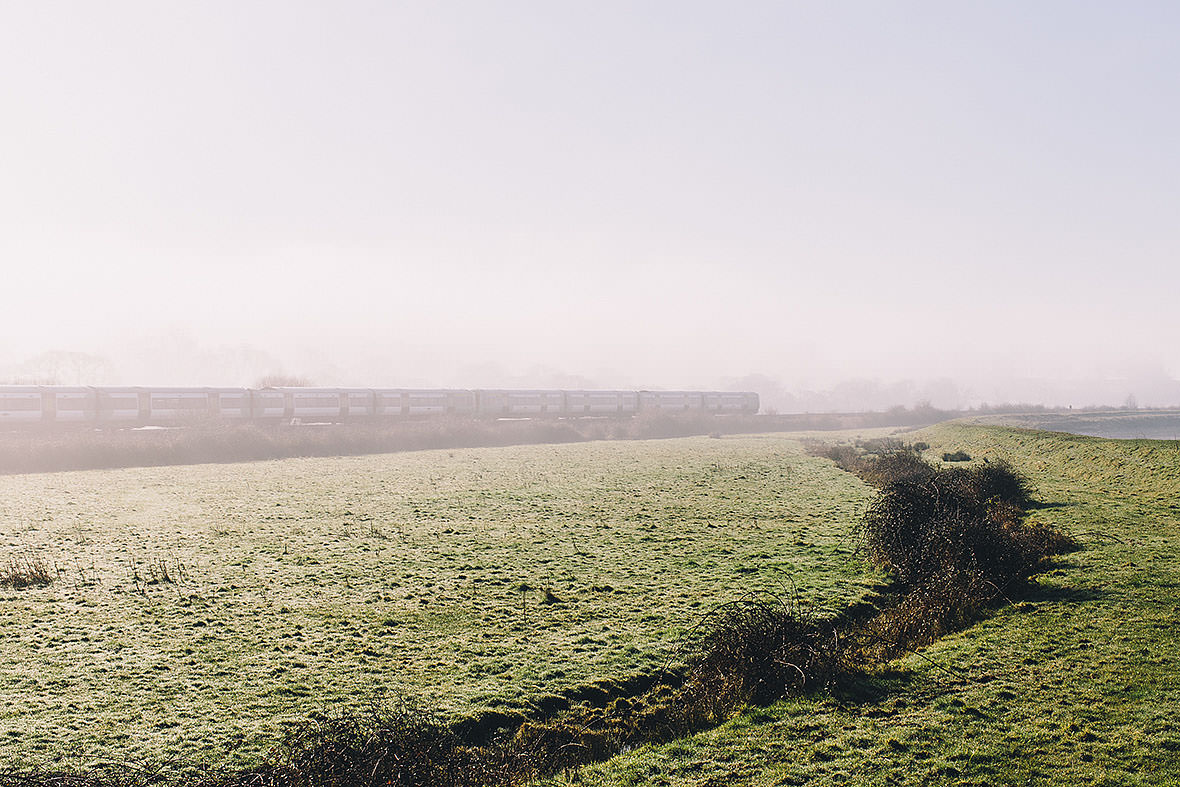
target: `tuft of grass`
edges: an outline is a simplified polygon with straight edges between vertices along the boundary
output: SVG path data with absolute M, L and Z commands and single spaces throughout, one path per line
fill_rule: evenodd
M 50 585 L 54 580 L 55 576 L 43 558 L 30 549 L 25 551 L 9 559 L 0 570 L 0 587 L 6 587 L 19 590 L 34 587 L 42 587 Z

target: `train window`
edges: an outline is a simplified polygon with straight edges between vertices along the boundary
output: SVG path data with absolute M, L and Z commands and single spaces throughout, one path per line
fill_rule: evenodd
M 152 399 L 152 408 L 165 409 L 179 410 L 188 409 L 193 410 L 206 408 L 208 404 L 207 399 L 203 397 L 177 397 L 165 398 L 161 397 Z
M 41 409 L 41 403 L 39 395 L 31 398 L 5 397 L 0 399 L 0 410 L 9 411 L 32 411 Z
M 296 399 L 296 407 L 316 407 L 331 408 L 338 407 L 340 403 L 338 396 L 316 396 L 312 397 L 300 397 Z

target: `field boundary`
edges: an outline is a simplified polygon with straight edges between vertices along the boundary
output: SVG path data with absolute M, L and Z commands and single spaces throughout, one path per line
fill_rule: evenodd
M 336 424 L 291 426 L 213 425 L 171 429 L 153 428 L 144 429 L 0 432 L 0 475 L 271 460 L 287 458 L 366 455 L 423 450 L 568 443 L 601 440 L 631 440 L 815 430 L 822 431 L 885 426 L 912 426 L 940 421 L 946 413 L 892 412 L 887 413 L 774 415 L 682 415 L 652 414 L 623 418 L 477 420 L 462 418 L 433 418 L 382 424 Z

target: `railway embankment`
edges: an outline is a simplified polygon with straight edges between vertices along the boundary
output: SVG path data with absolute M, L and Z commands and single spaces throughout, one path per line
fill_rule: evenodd
M 0 474 L 8 474 L 251 461 L 303 457 L 362 455 L 421 450 L 563 443 L 599 440 L 649 439 L 785 431 L 850 429 L 920 424 L 943 415 L 897 410 L 884 413 L 756 415 L 672 415 L 660 413 L 623 418 L 515 419 L 434 418 L 330 424 L 273 425 L 209 423 L 173 428 L 19 430 L 0 432 Z

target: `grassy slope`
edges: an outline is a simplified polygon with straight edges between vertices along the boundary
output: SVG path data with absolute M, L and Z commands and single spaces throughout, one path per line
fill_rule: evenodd
M 1033 597 L 905 659 L 853 697 L 793 700 L 745 714 L 717 730 L 663 747 L 639 750 L 556 781 L 604 785 L 962 784 L 1149 785 L 1180 784 L 1180 500 L 1180 445 L 1143 441 L 1116 442 L 1058 434 L 948 424 L 920 432 L 935 453 L 962 448 L 976 456 L 1006 457 L 1032 477 L 1046 506 L 1032 515 L 1080 535 L 1086 549 L 1061 558 L 1042 580 Z
M 675 638 L 708 606 L 751 589 L 778 589 L 791 578 L 816 601 L 841 606 L 869 581 L 846 539 L 869 495 L 861 482 L 810 456 L 786 436 L 767 436 L 456 450 L 394 455 L 17 476 L 0 478 L 0 566 L 31 549 L 64 570 L 58 582 L 45 590 L 0 590 L 0 761 L 9 766 L 38 762 L 77 766 L 101 758 L 217 757 L 236 745 L 240 761 L 253 759 L 281 736 L 283 727 L 331 705 L 361 705 L 372 697 L 405 692 L 449 713 L 518 706 L 527 697 L 594 680 L 653 669 L 673 655 Z M 145 579 L 162 564 L 184 581 L 136 587 L 135 572 Z M 547 586 L 563 603 L 542 604 Z
M 1081 411 L 977 416 L 969 420 L 979 423 L 1123 439 L 1140 439 L 1175 440 L 1180 439 L 1180 410 L 1124 410 L 1120 411 Z

